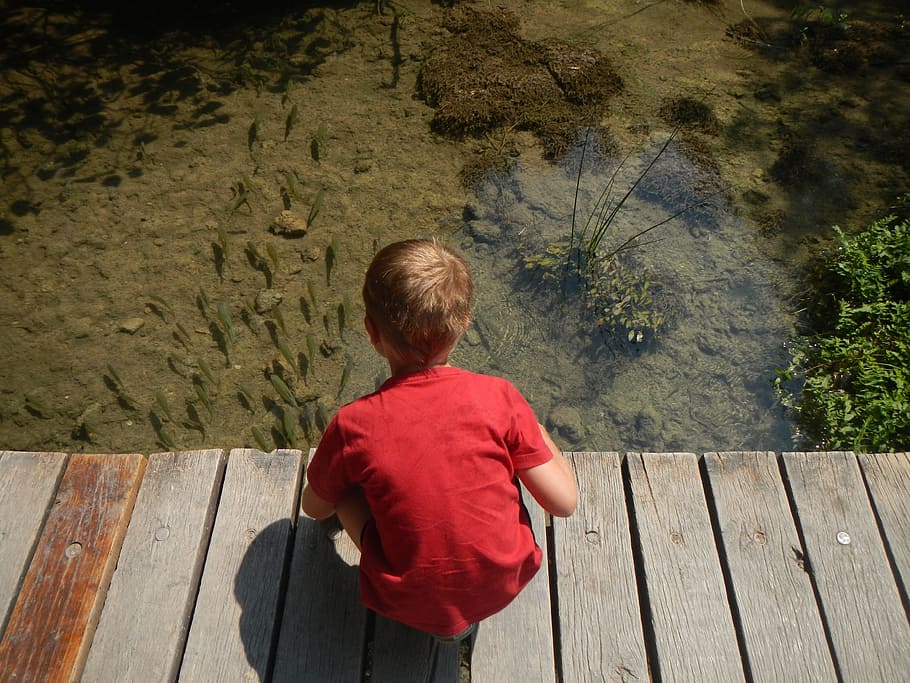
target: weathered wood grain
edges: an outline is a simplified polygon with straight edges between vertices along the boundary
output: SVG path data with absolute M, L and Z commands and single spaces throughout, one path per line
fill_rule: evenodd
M 298 522 L 272 683 L 360 683 L 365 643 L 366 613 L 359 600 L 358 566 L 359 552 L 345 533 L 331 540 L 319 523 L 302 515 Z
M 696 457 L 690 453 L 672 453 L 652 454 L 629 453 L 627 460 L 650 609 L 661 679 L 676 681 L 734 681 L 745 680 L 741 659 Z
M 728 571 L 731 579 L 753 681 L 804 681 L 808 683 L 837 680 L 810 579 L 800 560 L 802 550 L 775 454 L 771 452 L 709 453 L 704 457 L 718 519 Z
M 856 459 L 852 453 L 784 453 L 783 458 L 807 552 L 810 569 L 814 577 L 840 673 L 846 681 L 890 681 L 905 680 L 910 669 L 910 631 Z
M 522 491 L 536 539 L 543 551 L 542 565 L 537 574 L 513 602 L 502 611 L 483 621 L 480 626 L 472 661 L 473 681 L 515 681 L 523 683 L 555 681 L 556 671 L 553 648 L 552 617 L 549 591 L 547 538 L 545 513 L 527 491 Z
M 118 562 L 83 675 L 82 682 L 141 683 L 176 680 L 181 660 L 217 505 L 226 454 L 221 449 L 175 453 L 159 453 L 150 456 Z
M 910 453 L 894 453 L 893 454 L 861 455 L 859 459 L 891 554 L 900 583 L 904 588 L 905 610 L 910 613 L 907 591 L 910 587 Z
M 458 644 L 437 644 L 437 663 L 435 675 L 428 681 L 431 663 L 432 636 L 378 615 L 376 619 L 372 665 L 372 680 L 376 683 L 394 683 L 398 681 L 410 681 L 440 683 L 458 683 L 460 662 Z
M 575 471 L 579 489 L 579 502 L 576 512 L 569 518 L 552 518 L 556 564 L 562 670 L 565 683 L 585 683 L 596 680 L 625 681 L 648 681 L 648 670 L 623 484 L 620 457 L 617 453 L 574 453 L 565 455 Z
M 233 449 L 228 458 L 221 497 L 180 672 L 179 681 L 214 681 L 266 680 L 284 584 L 286 563 L 298 501 L 303 462 L 301 451 L 290 450 L 267 453 L 245 449 Z
M 67 457 L 65 453 L 43 453 L 0 451 L 0 559 L 0 636 L 2 636 L 7 619 L 12 609 L 17 594 L 64 468 Z
M 145 465 L 142 455 L 72 455 L 69 460 L 29 568 L 0 646 L 0 670 L 8 681 L 78 681 L 86 658 Z

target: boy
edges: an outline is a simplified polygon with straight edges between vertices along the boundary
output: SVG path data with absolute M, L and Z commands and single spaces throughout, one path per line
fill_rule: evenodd
M 409 240 L 389 245 L 376 254 L 367 272 L 363 289 L 366 329 L 373 347 L 389 364 L 392 376 L 377 391 L 342 407 L 327 427 L 309 467 L 301 504 L 305 514 L 320 520 L 335 514 L 361 552 L 360 571 L 361 602 L 375 612 L 448 640 L 472 634 L 476 623 L 506 607 L 540 568 L 541 552 L 535 541 L 516 479 L 521 481 L 545 510 L 557 516 L 569 516 L 576 506 L 577 490 L 573 472 L 520 393 L 507 380 L 463 371 L 448 364 L 448 357 L 469 325 L 473 285 L 465 261 L 435 240 Z

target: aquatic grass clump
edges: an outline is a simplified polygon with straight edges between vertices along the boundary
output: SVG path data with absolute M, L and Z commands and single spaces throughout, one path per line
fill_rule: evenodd
M 866 230 L 851 237 L 835 226 L 835 244 L 822 255 L 816 274 L 817 289 L 807 301 L 807 332 L 790 340 L 791 359 L 788 368 L 779 372 L 775 382 L 783 404 L 791 408 L 806 440 L 818 449 L 878 452 L 910 449 L 910 219 L 899 223 L 893 216 L 875 222 Z
M 647 234 L 689 211 L 706 203 L 721 190 L 689 203 L 658 222 L 649 224 L 625 239 L 616 240 L 616 221 L 637 189 L 664 154 L 679 132 L 677 126 L 647 165 L 620 194 L 617 181 L 631 153 L 618 164 L 599 193 L 583 225 L 580 224 L 578 202 L 585 159 L 591 131 L 586 132 L 577 174 L 569 239 L 548 244 L 542 252 L 524 255 L 524 267 L 544 280 L 560 281 L 563 295 L 574 294 L 583 304 L 597 331 L 604 335 L 625 337 L 629 342 L 638 343 L 654 338 L 667 322 L 669 312 L 654 299 L 655 286 L 646 271 L 635 266 L 628 253 L 649 243 L 642 240 Z

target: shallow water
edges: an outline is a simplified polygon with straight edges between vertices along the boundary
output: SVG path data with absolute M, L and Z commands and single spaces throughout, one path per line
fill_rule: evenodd
M 341 403 L 373 388 L 384 372 L 360 330 L 359 282 L 377 243 L 441 233 L 464 250 L 478 283 L 477 325 L 455 354 L 458 364 L 511 377 L 565 447 L 585 449 L 697 450 L 789 447 L 793 428 L 770 392 L 774 369 L 786 363 L 784 343 L 796 319 L 804 263 L 835 223 L 856 228 L 885 213 L 907 186 L 908 66 L 892 59 L 832 72 L 817 67 L 807 49 L 782 44 L 793 31 L 786 2 L 583 3 L 509 2 L 526 37 L 592 44 L 610 57 L 626 84 L 601 122 L 615 138 L 616 151 L 582 173 L 580 216 L 626 154 L 618 184 L 629 184 L 673 129 L 660 113 L 667 99 L 687 96 L 707 103 L 720 123 L 719 133 L 680 136 L 617 217 L 615 239 L 664 219 L 709 188 L 724 188 L 719 196 L 648 234 L 658 241 L 630 252 L 628 267 L 647 276 L 669 321 L 656 337 L 638 344 L 594 334 L 574 299 L 529 282 L 522 258 L 568 235 L 575 191 L 577 155 L 557 165 L 542 159 L 540 142 L 525 132 L 507 131 L 517 159 L 516 172 L 464 188 L 459 173 L 492 139 L 451 140 L 432 132 L 433 109 L 414 95 L 422 61 L 445 36 L 442 7 L 424 1 L 391 5 L 378 17 L 373 3 L 223 12 L 217 24 L 202 16 L 180 31 L 147 18 L 137 25 L 103 5 L 81 14 L 68 5 L 4 10 L 0 110 L 4 211 L 0 228 L 0 447 L 19 450 L 132 451 L 255 444 L 254 426 L 268 444 L 315 444 L 321 420 Z M 325 199 L 305 236 L 283 237 L 269 229 L 284 208 L 305 224 L 320 191 Z M 901 3 L 866 3 L 852 21 L 893 21 Z M 761 26 L 763 49 L 729 38 L 727 27 L 744 22 Z M 251 310 L 266 287 L 282 295 L 279 313 Z M 282 376 L 302 407 L 291 411 L 269 377 Z M 237 341 L 228 341 L 218 303 L 229 312 Z M 295 417 L 295 434 L 287 435 L 283 413 Z M 299 114 L 289 131 L 287 121 L 294 104 Z
M 786 294 L 793 286 L 785 269 L 760 252 L 750 224 L 734 215 L 719 196 L 705 191 L 705 203 L 650 231 L 625 260 L 626 269 L 649 279 L 656 309 L 664 311 L 669 322 L 654 334 L 647 330 L 640 342 L 626 338 L 626 330 L 598 330 L 576 291 L 565 291 L 564 280 L 537 281 L 522 268 L 523 256 L 542 252 L 549 243 L 569 239 L 574 211 L 579 232 L 606 184 L 613 180 L 617 202 L 661 149 L 653 144 L 631 159 L 603 160 L 595 171 L 590 165 L 578 181 L 578 154 L 566 166 L 529 170 L 520 166 L 513 175 L 488 182 L 480 189 L 478 203 L 472 205 L 463 246 L 475 269 L 486 274 L 477 308 L 477 326 L 486 334 L 468 337 L 465 362 L 512 378 L 531 398 L 543 418 L 571 447 L 596 449 L 725 450 L 776 449 L 792 447 L 791 427 L 770 388 L 775 369 L 787 363 L 783 343 L 793 321 L 792 304 Z M 699 200 L 690 191 L 667 201 L 671 188 L 710 187 L 716 179 L 707 178 L 681 152 L 677 144 L 665 149 L 613 220 L 602 250 L 615 248 L 638 231 L 661 222 Z M 491 242 L 490 224 L 501 227 Z

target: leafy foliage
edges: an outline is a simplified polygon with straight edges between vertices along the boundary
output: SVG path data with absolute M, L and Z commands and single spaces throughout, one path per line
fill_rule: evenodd
M 809 305 L 811 333 L 792 340 L 790 365 L 786 371 L 780 371 L 776 383 L 784 403 L 794 408 L 801 430 L 820 448 L 871 452 L 910 449 L 910 221 L 888 217 L 877 222 L 861 233 L 851 237 L 835 226 L 835 246 L 824 254 L 818 274 L 820 294 Z M 786 382 L 792 379 L 804 379 L 800 394 L 786 388 Z

